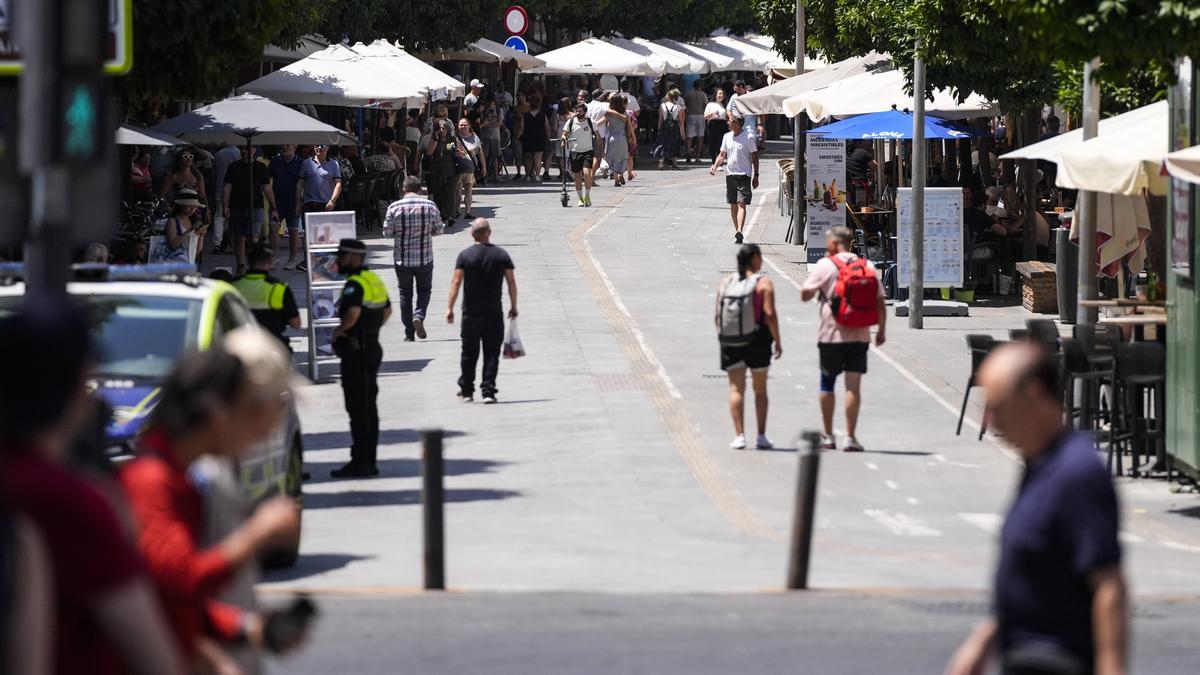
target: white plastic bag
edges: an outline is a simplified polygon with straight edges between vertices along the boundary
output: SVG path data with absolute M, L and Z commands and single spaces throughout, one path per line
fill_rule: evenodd
M 514 359 L 519 358 L 525 355 L 525 350 L 522 342 L 519 336 L 516 319 L 510 319 L 506 336 L 504 341 L 502 354 L 505 359 Z

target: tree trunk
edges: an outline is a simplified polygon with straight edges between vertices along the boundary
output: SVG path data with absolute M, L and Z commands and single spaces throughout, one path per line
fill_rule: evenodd
M 1151 196 L 1148 202 L 1148 207 L 1150 223 L 1150 234 L 1145 243 L 1147 255 L 1146 265 L 1147 269 L 1155 273 L 1160 280 L 1166 280 L 1167 250 L 1166 227 L 1168 218 L 1167 201 L 1165 196 Z M 1130 270 L 1136 273 L 1141 270 Z

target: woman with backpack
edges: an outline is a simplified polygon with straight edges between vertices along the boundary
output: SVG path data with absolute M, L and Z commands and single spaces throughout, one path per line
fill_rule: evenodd
M 661 170 L 665 163 L 669 163 L 672 169 L 678 169 L 677 158 L 681 144 L 684 140 L 684 129 L 685 107 L 679 103 L 680 93 L 678 89 L 672 89 L 667 92 L 666 100 L 659 107 L 659 139 L 661 151 L 657 167 Z
M 750 371 L 755 400 L 757 431 L 756 448 L 769 450 L 774 446 L 766 434 L 768 406 L 767 380 L 772 354 L 776 360 L 782 356 L 782 346 L 775 304 L 775 291 L 772 281 L 761 272 L 763 263 L 761 251 L 756 244 L 744 244 L 737 253 L 738 277 L 726 277 L 718 291 L 715 321 L 718 328 L 721 368 L 727 373 L 730 386 L 730 407 L 735 433 L 731 448 L 739 451 L 747 447 L 744 431 L 744 401 L 746 385 L 746 369 Z

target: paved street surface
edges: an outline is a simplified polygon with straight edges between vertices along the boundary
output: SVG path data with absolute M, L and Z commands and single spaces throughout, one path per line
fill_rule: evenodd
M 381 597 L 333 596 L 319 600 L 330 617 L 317 623 L 314 647 L 277 664 L 276 672 L 335 673 L 400 673 L 620 675 L 638 673 L 730 674 L 875 673 L 926 675 L 939 674 L 961 638 L 984 616 L 987 603 L 971 596 L 944 595 L 907 597 L 817 592 L 806 594 L 701 595 L 489 594 L 485 593 Z M 1153 603 L 1137 606 L 1133 619 L 1133 673 L 1184 675 L 1195 673 L 1195 628 L 1200 622 L 1200 609 L 1194 604 Z
M 302 402 L 307 468 L 302 556 L 297 567 L 270 575 L 261 588 L 271 596 L 302 588 L 319 593 L 329 619 L 294 667 L 300 673 L 358 666 L 373 672 L 448 672 L 791 672 L 800 659 L 815 672 L 935 672 L 974 619 L 992 570 L 995 534 L 1020 467 L 998 439 L 975 440 L 979 407 L 972 403 L 962 437 L 953 432 L 970 363 L 963 336 L 973 331 L 1003 336 L 1028 316 L 1018 307 L 979 307 L 969 319 L 929 319 L 921 333 L 892 317 L 889 344 L 871 354 L 859 435 L 869 452 L 822 456 L 812 586 L 874 593 L 866 597 L 824 593 L 802 599 L 767 593 L 782 585 L 796 471 L 794 438 L 801 429 L 818 429 L 816 307 L 799 302 L 802 249 L 783 243 L 787 224 L 776 209 L 774 160 L 769 160 L 751 212 L 749 241 L 763 242 L 778 292 L 785 355 L 772 369 L 770 433 L 779 447 L 775 452 L 729 451 L 732 431 L 711 317 L 716 285 L 736 267 L 723 180 L 694 165 L 677 172 L 645 170 L 625 188 L 599 187 L 592 208 L 560 207 L 557 184 L 492 184 L 477 191 L 475 213 L 493 218 L 493 241 L 509 250 L 515 262 L 526 359 L 501 362 L 498 406 L 455 401 L 459 342 L 442 318 L 455 253 L 472 242 L 461 226 L 435 240 L 434 294 L 426 342 L 404 343 L 398 316 L 385 329 L 381 383 L 381 478 L 332 483 L 327 472 L 348 460 L 349 433 L 336 380 L 309 387 Z M 1200 497 L 1171 493 L 1162 481 L 1121 482 L 1131 590 L 1155 609 L 1136 625 L 1155 646 L 1135 654 L 1135 672 L 1176 672 L 1195 646 L 1181 636 L 1185 617 L 1195 623 L 1200 586 Z M 404 595 L 421 585 L 421 523 L 418 428 L 447 429 L 447 580 L 458 593 L 440 597 Z M 368 236 L 372 263 L 395 295 L 390 242 Z M 952 607 L 922 606 L 927 593 Z M 953 609 L 957 597 L 968 597 L 972 611 Z M 300 274 L 282 273 L 301 288 Z

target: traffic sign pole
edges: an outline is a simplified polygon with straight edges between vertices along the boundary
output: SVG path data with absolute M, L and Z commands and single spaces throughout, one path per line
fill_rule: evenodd
M 103 68 L 108 17 L 107 0 L 20 0 L 12 5 L 25 66 L 20 79 L 20 169 L 31 178 L 31 215 L 25 240 L 26 302 L 36 302 L 64 294 L 74 246 L 93 234 L 106 231 L 111 225 L 115 195 L 101 173 L 115 173 L 109 150 L 114 137 L 108 122 L 110 105 Z M 76 214 L 87 213 L 94 230 L 73 228 Z

